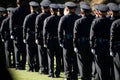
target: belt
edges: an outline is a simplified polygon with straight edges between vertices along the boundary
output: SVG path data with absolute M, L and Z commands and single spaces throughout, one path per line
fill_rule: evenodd
M 101 38 L 100 37 L 97 41 L 101 43 L 104 42 L 109 42 L 109 40 L 107 39 Z
M 66 38 L 69 39 L 73 38 L 73 35 L 69 34 L 66 34 Z
M 87 37 L 80 37 L 79 40 L 86 41 L 88 41 L 91 40 Z

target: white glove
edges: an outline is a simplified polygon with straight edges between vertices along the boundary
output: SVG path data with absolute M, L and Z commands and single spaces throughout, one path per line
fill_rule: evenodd
M 4 42 L 4 39 L 2 39 L 2 42 Z
M 23 42 L 26 43 L 26 40 L 24 38 Z
M 62 43 L 61 45 L 60 43 L 60 47 L 63 47 Z
M 95 54 L 95 50 L 93 49 L 91 49 L 91 51 L 94 55 Z
M 76 48 L 73 49 L 75 50 L 73 51 L 78 52 L 78 49 Z
M 113 56 L 113 52 L 110 52 L 110 56 Z
M 44 47 L 47 48 L 47 46 L 48 45 L 44 44 Z
M 38 40 L 36 38 L 35 43 L 38 44 Z
M 11 39 L 14 39 L 14 37 L 15 36 L 11 35 Z

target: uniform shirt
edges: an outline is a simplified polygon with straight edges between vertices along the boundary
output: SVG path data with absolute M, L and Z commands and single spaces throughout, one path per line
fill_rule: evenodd
M 4 41 L 11 39 L 10 38 L 10 34 L 9 23 L 10 17 L 6 17 L 8 18 L 4 19 L 1 25 L 1 30 L 0 28 L 2 39 L 4 39 Z
M 110 35 L 111 39 L 110 37 L 110 43 L 111 48 L 112 52 L 114 49 L 114 45 L 116 45 L 120 44 L 120 19 L 119 19 L 115 21 L 114 21 L 111 26 L 111 30 Z
M 35 40 L 35 21 L 37 15 L 38 15 L 35 11 L 26 16 L 24 21 L 23 28 L 23 38 L 28 40 L 29 39 L 31 38 L 31 40 Z M 27 34 L 29 35 L 26 35 Z
M 50 13 L 49 12 L 45 12 L 40 14 L 36 17 L 35 29 L 36 27 L 36 39 L 40 40 L 38 39 L 43 38 L 43 24 L 45 19 L 49 16 L 50 16 Z
M 10 18 L 10 32 L 11 32 L 11 35 L 15 36 L 15 35 L 17 36 L 19 35 L 22 34 L 22 29 L 24 28 L 22 27 L 23 26 L 23 22 L 25 17 L 31 12 L 29 11 L 30 10 L 24 7 L 19 6 L 15 8 L 15 10 L 14 9 Z M 19 34 L 19 32 L 21 33 Z M 21 36 L 21 37 L 23 37 Z M 17 35 L 18 34 L 18 35 Z
M 53 14 L 55 15 L 52 15 L 45 19 L 43 29 L 43 34 L 44 42 L 46 45 L 47 39 L 54 38 L 56 37 L 57 39 L 58 33 L 58 24 L 60 19 L 59 15 L 58 17 L 57 14 Z
M 74 30 L 74 43 L 75 45 L 73 46 L 78 47 L 78 40 L 81 38 L 88 38 L 89 40 L 91 26 L 92 22 L 94 18 L 94 16 L 90 15 L 86 16 L 84 16 L 79 19 L 75 21 Z
M 73 39 L 73 31 L 75 20 L 76 20 L 80 17 L 76 14 L 74 13 L 69 13 L 69 14 L 62 17 L 61 18 L 59 24 L 58 31 L 58 35 L 60 43 L 61 44 L 63 44 L 65 48 L 66 47 L 70 46 L 68 45 L 65 46 L 66 42 L 70 40 L 70 45 L 71 47 L 73 45 L 73 41 L 70 39 Z M 63 43 L 63 41 L 64 41 L 64 42 Z
M 93 22 L 91 26 L 90 37 L 90 43 L 92 48 L 94 48 L 95 44 L 98 44 L 96 42 L 100 39 L 105 39 L 109 41 L 110 39 L 110 31 L 111 23 L 110 19 L 109 19 L 104 16 L 102 17 L 96 18 Z

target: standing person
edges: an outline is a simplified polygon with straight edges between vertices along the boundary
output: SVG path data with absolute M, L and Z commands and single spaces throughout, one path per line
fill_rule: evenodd
M 39 73 L 42 74 L 47 74 L 48 72 L 48 62 L 47 58 L 48 60 L 47 54 L 47 50 L 44 46 L 43 41 L 43 24 L 45 19 L 49 16 L 50 16 L 49 7 L 50 4 L 47 2 L 41 2 L 40 4 L 42 13 L 41 13 L 36 17 L 35 28 L 36 31 L 35 38 L 38 48 L 38 52 L 39 62 L 39 68 L 40 66 Z
M 5 48 L 6 62 L 8 68 L 11 67 L 13 67 L 15 64 L 15 57 L 13 52 L 11 56 L 11 53 L 10 48 L 12 47 L 11 44 L 10 34 L 9 23 L 11 13 L 13 9 L 12 7 L 8 8 L 7 7 L 8 17 L 5 19 L 4 19 L 1 25 L 1 29 L 0 30 L 2 38 L 3 43 L 4 41 Z M 13 65 L 12 62 L 12 55 L 13 57 Z
M 75 54 L 73 46 L 73 31 L 75 19 L 76 21 L 79 17 L 76 13 L 75 15 L 76 8 L 76 4 L 72 2 L 66 2 L 65 5 L 65 14 L 66 12 L 65 16 L 61 17 L 59 24 L 58 31 L 58 35 L 60 46 L 63 47 L 63 52 L 64 64 L 64 68 L 66 79 L 66 80 L 70 80 L 74 79 L 72 80 L 77 80 L 78 69 L 77 60 L 76 54 Z
M 10 29 L 11 39 L 13 39 L 14 46 L 15 56 L 15 65 L 16 69 L 23 69 L 24 70 L 25 69 L 26 61 L 26 46 L 23 42 L 23 34 L 22 29 L 23 31 L 23 23 L 25 16 L 29 14 L 29 10 L 26 6 L 25 4 L 27 3 L 23 0 L 17 0 L 17 2 L 16 0 L 17 6 L 14 11 L 13 11 L 11 16 L 10 17 Z M 21 58 L 22 56 L 22 60 Z
M 108 12 L 110 16 L 109 17 L 111 21 L 111 23 L 120 18 L 119 11 L 119 6 L 115 3 L 108 3 L 107 6 L 109 7 L 109 11 Z M 114 80 L 114 75 L 115 77 L 114 72 L 113 60 L 113 56 L 111 56 L 111 79 Z
M 37 10 L 39 6 L 39 3 L 35 2 L 36 1 L 31 1 L 30 3 L 29 1 L 30 9 L 31 13 L 30 14 L 26 16 L 23 24 L 23 39 L 24 43 L 28 44 L 27 45 L 27 49 L 28 59 L 28 72 L 33 72 L 35 69 L 35 71 L 39 69 L 38 65 L 39 66 L 38 58 L 37 47 L 37 46 L 35 42 L 35 21 L 37 14 L 38 16 Z
M 61 62 L 61 58 L 62 50 L 60 46 L 59 47 L 58 37 L 57 33 L 58 35 L 58 25 L 60 18 L 57 14 L 58 10 L 58 5 L 56 4 L 50 4 L 50 10 L 51 16 L 49 16 L 49 17 L 45 19 L 43 29 L 43 36 L 44 46 L 47 47 L 48 59 L 49 73 L 48 77 L 54 77 L 54 73 L 56 75 L 56 77 L 59 77 L 60 75 Z M 54 54 L 56 58 L 56 71 L 54 72 Z
M 110 35 L 110 52 L 113 57 L 114 73 L 115 77 L 115 79 L 113 80 L 120 80 L 120 19 L 117 20 L 112 23 Z
M 2 21 L 7 17 L 5 16 L 4 15 L 6 9 L 4 7 L 0 7 L 0 29 L 1 27 Z M 2 42 L 1 32 L 0 35 L 0 53 L 4 58 L 5 56 L 5 51 L 4 42 Z
M 106 18 L 107 13 L 108 9 L 108 7 L 104 4 L 99 4 L 98 7 L 99 14 L 99 18 L 96 18 L 93 22 L 91 26 L 90 37 L 90 43 L 92 50 L 93 53 L 95 57 L 95 64 L 96 70 L 97 72 L 95 76 L 95 80 L 109 80 L 110 78 L 110 60 L 109 47 L 110 33 L 110 29 L 111 23 L 110 19 Z
M 90 30 L 92 22 L 94 18 L 95 17 L 91 15 L 91 9 L 89 5 L 84 5 L 84 4 L 80 6 L 80 10 L 81 14 L 82 17 L 79 19 L 75 21 L 74 30 L 74 39 L 73 37 L 74 43 L 74 47 L 75 47 L 74 49 L 77 55 L 78 66 L 81 78 L 81 80 L 91 80 L 92 78 L 92 66 L 93 56 L 91 52 L 90 47 L 89 40 L 90 40 L 89 38 L 90 34 Z

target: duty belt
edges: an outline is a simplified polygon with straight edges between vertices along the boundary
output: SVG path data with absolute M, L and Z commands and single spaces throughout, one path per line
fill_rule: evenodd
M 88 41 L 91 40 L 87 37 L 80 37 L 79 40 L 84 41 Z
M 66 38 L 69 39 L 73 38 L 73 35 L 69 34 L 66 34 Z
M 100 37 L 97 41 L 101 43 L 104 42 L 109 42 L 109 40 L 107 39 L 101 38 Z

